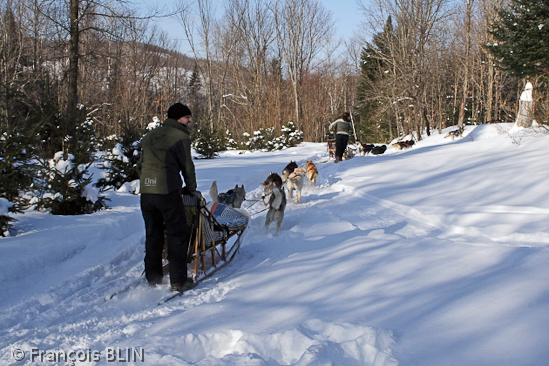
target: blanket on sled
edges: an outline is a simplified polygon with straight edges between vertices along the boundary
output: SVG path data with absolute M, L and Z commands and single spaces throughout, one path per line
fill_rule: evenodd
M 219 203 L 213 203 L 208 204 L 208 209 L 212 214 L 216 221 L 213 226 L 214 231 L 212 233 L 210 225 L 205 225 L 204 231 L 206 243 L 212 242 L 212 234 L 214 239 L 216 242 L 223 239 L 223 230 L 240 230 L 246 227 L 249 221 L 249 216 L 245 210 L 233 208 Z

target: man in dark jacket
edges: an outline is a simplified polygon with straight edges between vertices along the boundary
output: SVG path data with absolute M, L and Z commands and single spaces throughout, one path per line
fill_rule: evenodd
M 168 109 L 167 118 L 161 126 L 149 132 L 142 140 L 141 173 L 140 178 L 141 208 L 146 230 L 146 239 L 145 272 L 148 283 L 152 286 L 161 283 L 163 275 L 162 264 L 162 253 L 164 245 L 164 229 L 166 229 L 170 280 L 173 291 L 179 291 L 193 282 L 187 278 L 187 252 L 189 236 L 182 197 L 182 191 L 200 196 L 196 190 L 197 186 L 194 165 L 191 155 L 191 143 L 189 126 L 192 122 L 192 115 L 188 107 L 180 103 L 176 103 Z M 182 188 L 181 172 L 186 186 Z
M 344 112 L 340 117 L 329 126 L 329 130 L 335 132 L 336 138 L 336 143 L 335 164 L 342 160 L 344 153 L 348 143 L 349 137 L 352 127 L 349 113 Z

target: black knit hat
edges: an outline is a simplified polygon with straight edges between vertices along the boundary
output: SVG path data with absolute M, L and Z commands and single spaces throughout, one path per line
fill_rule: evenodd
M 167 117 L 173 119 L 178 120 L 182 117 L 187 116 L 191 116 L 192 114 L 189 108 L 186 106 L 180 103 L 176 103 L 169 107 L 167 114 Z

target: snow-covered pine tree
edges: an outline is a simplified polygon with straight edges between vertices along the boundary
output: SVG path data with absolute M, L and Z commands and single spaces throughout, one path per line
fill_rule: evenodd
M 282 142 L 285 147 L 293 147 L 299 145 L 303 140 L 303 132 L 297 129 L 294 123 L 290 121 L 286 125 L 281 128 L 281 137 L 283 138 Z
M 9 230 L 12 226 L 12 222 L 17 221 L 8 215 L 8 213 L 22 213 L 28 204 L 28 198 L 24 196 L 24 192 L 28 190 L 33 184 L 36 169 L 36 165 L 32 163 L 33 155 L 32 149 L 34 132 L 31 130 L 25 135 L 22 130 L 12 127 L 8 127 L 0 136 L 0 235 L 4 236 L 9 234 Z
M 549 73 L 549 2 L 537 0 L 511 0 L 509 6 L 500 9 L 498 19 L 492 23 L 490 32 L 497 42 L 485 44 L 486 49 L 493 54 L 500 67 L 513 76 L 522 77 L 547 77 Z
M 14 211 L 19 212 L 28 204 L 28 200 L 22 195 L 23 191 L 27 190 L 33 183 L 37 166 L 33 163 L 32 138 L 13 128 L 8 128 L 0 137 L 0 197 L 3 197 L 14 204 Z M 30 131 L 30 135 L 34 134 Z
M 225 141 L 225 148 L 228 150 L 234 150 L 238 149 L 239 144 L 238 143 L 236 140 L 234 140 L 232 133 L 227 129 L 225 133 L 224 139 Z
M 8 212 L 12 212 L 13 203 L 4 198 L 0 197 L 0 236 L 5 237 L 10 235 L 10 229 L 13 227 L 12 222 L 17 221 L 12 217 L 8 216 Z
M 138 164 L 140 157 L 141 148 L 140 143 L 146 131 L 134 124 L 126 123 L 121 126 L 121 136 L 113 138 L 116 144 L 105 156 L 103 165 L 99 168 L 105 171 L 105 175 L 96 182 L 95 186 L 103 190 L 111 188 L 119 189 L 123 184 L 139 179 Z
M 88 116 L 84 116 L 85 110 L 84 106 L 81 106 L 81 123 L 77 123 L 73 131 L 74 135 L 64 137 L 68 142 L 68 149 L 66 149 L 65 153 L 70 153 L 74 158 L 75 164 L 86 164 L 94 161 L 94 154 L 96 151 L 96 145 L 98 145 L 98 140 L 95 134 L 94 120 Z
M 71 215 L 88 214 L 99 210 L 106 207 L 106 198 L 98 194 L 97 190 L 92 187 L 92 174 L 89 173 L 89 169 L 92 163 L 84 164 L 75 164 L 75 158 L 72 154 L 68 154 L 68 158 L 64 159 L 63 152 L 57 152 L 52 160 L 40 160 L 41 168 L 37 177 L 41 180 L 39 194 L 31 203 L 35 204 L 36 209 L 45 209 L 56 215 Z
M 213 131 L 209 124 L 205 124 L 198 128 L 193 142 L 193 146 L 198 154 L 203 157 L 207 159 L 213 158 L 218 155 L 219 151 L 225 150 L 224 135 L 214 128 Z
M 242 147 L 249 150 L 275 150 L 274 133 L 274 128 L 261 128 L 253 132 L 253 136 L 247 133 L 244 133 L 243 136 L 248 138 L 248 141 L 243 141 Z

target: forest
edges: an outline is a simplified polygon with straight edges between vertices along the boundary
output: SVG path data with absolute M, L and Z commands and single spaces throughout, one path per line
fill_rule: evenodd
M 516 121 L 519 97 L 527 82 L 534 84 L 532 116 L 543 130 L 549 118 L 547 79 L 549 72 L 549 4 L 542 0 L 361 0 L 363 23 L 350 39 L 337 39 L 334 19 L 318 0 L 182 0 L 172 9 L 139 9 L 134 3 L 120 0 L 10 0 L 0 3 L 0 197 L 23 209 L 23 190 L 31 188 L 42 198 L 35 202 L 37 208 L 49 208 L 61 196 L 68 200 L 70 190 L 76 188 L 75 203 L 88 182 L 82 164 L 89 167 L 96 151 L 110 151 L 117 143 L 126 148 L 126 180 L 135 176 L 135 158 L 139 153 L 138 142 L 152 121 L 164 119 L 168 106 L 178 101 L 190 106 L 197 124 L 196 141 L 209 158 L 225 148 L 279 148 L 286 143 L 326 141 L 327 127 L 341 112 L 351 112 L 356 130 L 356 138 L 365 143 L 385 143 L 408 136 L 418 141 L 433 130 L 458 125 Z M 177 19 L 188 53 L 181 53 L 178 40 L 172 39 L 154 24 L 169 17 Z M 53 166 L 71 159 L 72 177 L 60 178 Z M 90 211 L 89 203 L 79 202 L 78 213 Z M 265 134 L 269 135 L 270 145 L 256 143 Z M 53 212 L 74 212 L 56 205 Z M 51 188 L 64 182 L 64 187 Z M 103 182 L 116 186 L 119 182 Z
M 241 136 L 261 128 L 280 128 L 291 121 L 303 132 L 305 141 L 323 141 L 328 123 L 343 111 L 352 111 L 361 141 L 382 142 L 416 131 L 415 138 L 421 138 L 421 132 L 462 123 L 476 124 L 514 120 L 517 108 L 517 98 L 529 77 L 536 87 L 538 122 L 547 120 L 544 96 L 547 64 L 541 66 L 542 70 L 521 75 L 498 65 L 502 55 L 494 55 L 486 45 L 495 44 L 502 35 L 493 29 L 505 13 L 521 17 L 520 6 L 538 7 L 538 19 L 524 19 L 524 26 L 539 31 L 534 35 L 547 50 L 547 6 L 542 1 L 468 0 L 373 0 L 361 3 L 365 22 L 354 38 L 347 40 L 335 39 L 334 23 L 331 14 L 316 0 L 230 0 L 221 2 L 209 0 L 183 1 L 170 14 L 154 9 L 145 14 L 130 3 L 118 0 L 11 0 L 1 5 L 1 79 L 0 124 L 3 129 L 16 126 L 38 129 L 50 154 L 61 149 L 63 136 L 74 134 L 74 127 L 85 118 L 92 119 L 97 137 L 119 134 L 124 125 L 146 126 L 156 115 L 162 119 L 169 105 L 177 100 L 188 104 L 200 125 Z M 152 19 L 169 15 L 177 18 L 191 53 L 186 56 L 177 51 L 177 42 L 155 27 Z M 506 34 L 499 43 L 512 43 Z M 518 54 L 523 44 L 513 44 Z M 518 33 L 526 33 L 528 29 L 517 29 Z

